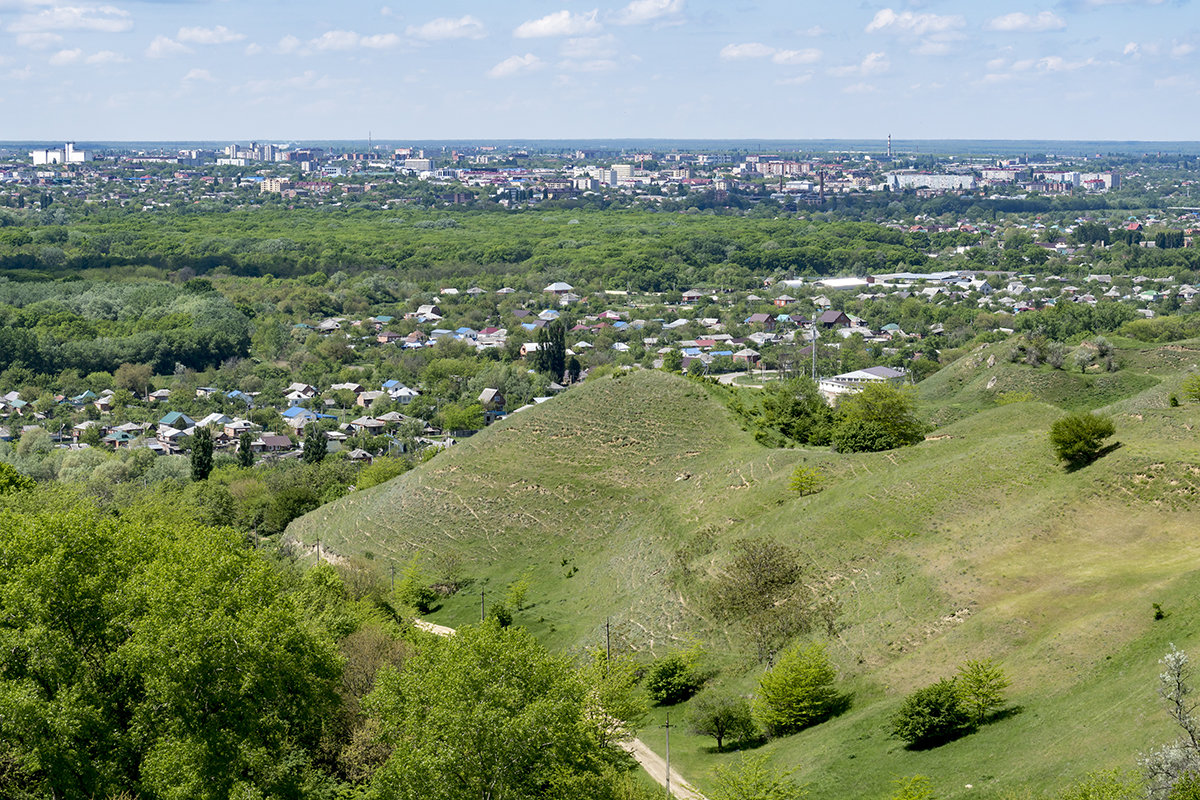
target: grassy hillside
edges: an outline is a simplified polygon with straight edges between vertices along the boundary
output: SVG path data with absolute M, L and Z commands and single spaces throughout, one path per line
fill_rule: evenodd
M 619 643 L 658 653 L 698 636 L 706 644 L 726 683 L 751 691 L 759 672 L 742 641 L 706 617 L 703 588 L 737 539 L 766 534 L 798 545 L 810 561 L 814 579 L 833 590 L 844 608 L 831 650 L 856 699 L 849 713 L 809 731 L 766 744 L 761 750 L 811 784 L 814 797 L 887 797 L 894 777 L 919 773 L 932 777 L 941 797 L 993 796 L 1015 787 L 1056 787 L 1100 766 L 1131 766 L 1137 752 L 1173 735 L 1155 700 L 1157 660 L 1170 642 L 1196 649 L 1200 578 L 1200 453 L 1197 406 L 1169 408 L 1167 398 L 1200 354 L 1197 345 L 1122 349 L 1122 371 L 1104 375 L 1056 373 L 989 359 L 988 349 L 972 354 L 921 384 L 923 406 L 952 420 L 919 446 L 889 453 L 851 456 L 758 447 L 704 388 L 665 374 L 648 372 L 594 381 L 488 430 L 404 477 L 322 508 L 293 524 L 292 534 L 350 556 L 369 552 L 383 568 L 416 553 L 459 553 L 475 583 L 432 617 L 451 626 L 478 617 L 479 588 L 498 598 L 509 581 L 531 569 L 533 606 L 516 617 L 554 647 L 600 643 L 604 618 L 611 616 Z M 1018 713 L 957 742 L 928 752 L 910 752 L 886 735 L 886 720 L 908 691 L 951 673 L 960 660 L 994 656 L 1009 672 Z M 1086 469 L 1068 473 L 1055 463 L 1045 432 L 1062 407 L 1104 407 L 1114 416 L 1120 448 Z M 672 727 L 672 758 L 703 788 L 714 765 L 733 756 L 710 753 L 710 743 Z M 790 471 L 802 461 L 830 475 L 826 491 L 803 499 L 786 491 Z M 1039 401 L 996 404 L 998 391 L 1033 394 Z M 653 746 L 663 746 L 657 723 L 642 737 Z M 1166 620 L 1153 621 L 1154 601 L 1168 612 Z

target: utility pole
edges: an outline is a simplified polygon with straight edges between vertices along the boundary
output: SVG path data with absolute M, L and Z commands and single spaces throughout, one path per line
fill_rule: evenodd
M 481 587 L 480 596 L 480 605 L 481 623 L 485 618 L 485 601 L 484 597 L 485 593 L 485 589 Z
M 606 672 L 607 670 L 608 664 L 611 660 L 611 633 L 610 618 L 606 616 L 606 622 L 605 626 L 606 632 Z
M 394 595 L 394 588 L 395 580 L 394 582 L 395 574 L 395 566 L 394 564 L 390 566 L 391 586 L 391 591 Z
M 316 540 L 316 544 L 317 562 L 319 564 L 321 560 L 321 547 L 319 535 Z
M 670 764 L 670 742 L 669 738 L 671 725 L 669 719 L 669 711 L 666 717 L 666 722 L 664 726 L 666 733 L 665 762 L 666 762 L 665 779 L 666 795 L 669 800 L 672 796 L 670 784 L 671 777 Z

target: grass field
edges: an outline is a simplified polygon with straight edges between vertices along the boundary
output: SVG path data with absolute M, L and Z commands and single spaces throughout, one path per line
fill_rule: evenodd
M 289 533 L 345 556 L 370 555 L 383 570 L 418 553 L 432 566 L 454 552 L 474 582 L 430 617 L 451 626 L 478 619 L 481 588 L 491 603 L 517 575 L 531 574 L 530 604 L 517 618 L 551 647 L 567 649 L 599 644 L 609 618 L 616 644 L 648 657 L 699 640 L 723 683 L 750 693 L 761 671 L 744 642 L 708 617 L 703 588 L 739 538 L 763 535 L 790 542 L 804 551 L 812 580 L 832 590 L 844 609 L 830 649 L 855 700 L 848 713 L 803 733 L 770 742 L 760 750 L 809 784 L 815 798 L 888 797 L 895 777 L 920 773 L 931 777 L 940 797 L 994 797 L 1016 788 L 1054 789 L 1096 768 L 1133 766 L 1136 754 L 1173 735 L 1154 695 L 1158 660 L 1171 641 L 1184 648 L 1200 646 L 1200 536 L 1200 455 L 1198 406 L 1170 407 L 1166 399 L 1200 357 L 1197 344 L 1145 347 L 1121 342 L 1121 371 L 1084 375 L 1007 363 L 1003 344 L 974 352 L 920 384 L 920 403 L 927 415 L 944 423 L 922 445 L 888 453 L 853 455 L 761 448 L 703 387 L 657 371 L 600 379 L 500 423 L 392 482 L 327 505 L 294 523 Z M 952 673 L 962 659 L 997 658 L 1012 678 L 1013 715 L 943 748 L 914 753 L 886 735 L 887 719 L 907 692 Z M 1115 417 L 1119 447 L 1091 466 L 1069 473 L 1055 462 L 1045 432 L 1064 408 L 1101 408 Z M 733 757 L 675 726 L 685 710 L 672 712 L 672 760 L 700 789 L 710 784 L 712 767 Z M 786 490 L 790 472 L 802 462 L 827 474 L 827 490 L 803 499 Z M 664 708 L 641 737 L 661 749 Z M 1162 605 L 1167 619 L 1154 621 L 1151 603 Z

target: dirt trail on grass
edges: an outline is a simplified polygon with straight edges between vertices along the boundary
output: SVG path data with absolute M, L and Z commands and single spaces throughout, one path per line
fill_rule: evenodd
M 633 757 L 642 768 L 660 785 L 667 787 L 667 769 L 665 760 L 653 751 L 642 740 L 634 738 L 630 741 L 621 744 L 622 748 Z M 686 800 L 707 800 L 703 795 L 690 786 L 676 770 L 670 769 L 670 788 L 672 796 Z M 455 634 L 455 629 L 415 618 L 414 624 L 421 629 L 439 636 L 450 636 Z

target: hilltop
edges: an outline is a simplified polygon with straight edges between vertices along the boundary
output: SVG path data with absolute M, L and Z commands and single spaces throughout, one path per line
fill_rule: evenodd
M 847 456 L 812 450 L 769 450 L 759 446 L 705 386 L 655 371 L 598 379 L 490 428 L 393 482 L 342 499 L 295 522 L 289 531 L 308 543 L 316 537 L 341 556 L 369 556 L 383 567 L 420 553 L 431 562 L 455 552 L 475 585 L 447 601 L 433 619 L 457 626 L 478 615 L 479 588 L 497 599 L 508 582 L 531 569 L 530 607 L 516 618 L 551 646 L 566 648 L 602 642 L 601 624 L 610 616 L 622 645 L 658 654 L 698 637 L 727 682 L 749 692 L 759 671 L 745 645 L 706 615 L 704 579 L 719 571 L 733 541 L 765 535 L 796 544 L 842 608 L 831 650 L 856 699 L 849 713 L 804 733 L 772 742 L 761 750 L 799 772 L 817 797 L 887 797 L 893 777 L 929 774 L 941 796 L 992 796 L 1014 787 L 1053 788 L 1096 768 L 1132 766 L 1135 754 L 1173 735 L 1153 693 L 1158 659 L 1171 641 L 1186 649 L 1200 644 L 1194 622 L 1200 580 L 1200 544 L 1193 535 L 1200 496 L 1197 406 L 1170 407 L 1167 399 L 1200 355 L 1196 343 L 1152 347 L 1119 341 L 1122 369 L 1114 373 L 1075 374 L 1009 363 L 1000 344 L 970 353 L 920 385 L 921 405 L 943 424 L 921 445 L 893 452 Z M 910 752 L 886 735 L 886 720 L 906 692 L 951 673 L 964 658 L 996 657 L 1013 679 L 1013 716 L 934 752 Z M 1045 433 L 1063 408 L 1100 408 L 1114 417 L 1120 447 L 1086 469 L 1067 473 L 1055 461 Z M 679 729 L 672 737 L 672 757 L 701 789 L 719 757 Z M 829 476 L 825 492 L 801 499 L 787 490 L 790 472 L 802 462 Z M 652 725 L 641 738 L 661 749 L 662 730 Z M 1151 604 L 1159 603 L 1168 616 L 1155 622 Z

